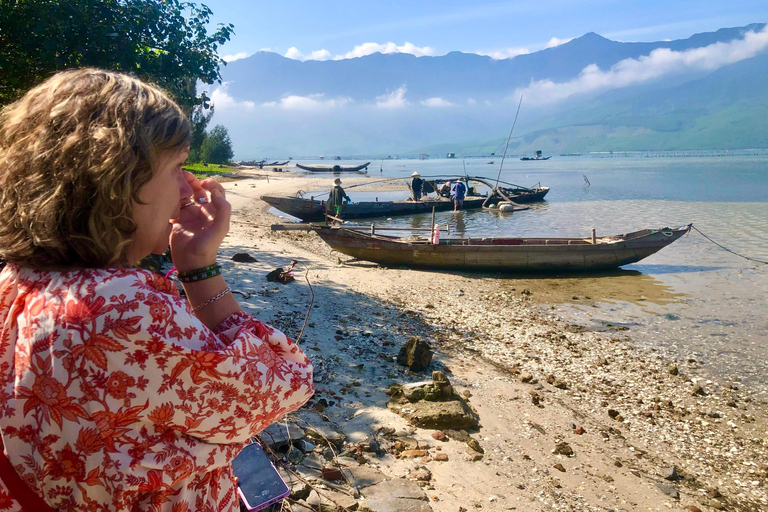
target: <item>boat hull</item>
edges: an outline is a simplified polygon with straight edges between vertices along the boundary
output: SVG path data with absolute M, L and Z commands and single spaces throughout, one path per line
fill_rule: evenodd
M 349 229 L 320 227 L 315 229 L 319 236 L 335 250 L 357 259 L 375 262 L 384 265 L 406 266 L 420 268 L 526 272 L 583 271 L 615 268 L 642 260 L 670 244 L 689 231 L 690 226 L 675 229 L 665 228 L 657 230 L 649 229 L 627 234 L 601 238 L 593 245 L 590 239 L 568 238 L 517 238 L 494 238 L 473 240 L 452 239 L 442 240 L 436 245 L 425 240 L 416 242 L 358 232 Z
M 430 213 L 434 207 L 435 211 L 448 211 L 454 208 L 452 201 L 445 199 L 439 200 L 415 201 L 391 201 L 350 203 L 344 205 L 341 215 L 344 219 L 351 219 L 395 216 Z M 325 219 L 326 202 L 312 199 L 270 196 L 261 196 L 261 199 L 277 209 L 307 222 L 321 221 Z M 481 208 L 486 197 L 467 197 L 464 202 L 464 209 L 468 210 Z
M 308 166 L 296 163 L 296 167 L 303 170 L 311 172 L 326 173 L 344 173 L 348 172 L 351 173 L 364 171 L 370 164 L 372 162 L 368 162 L 359 166 L 351 167 L 343 167 L 338 165 L 330 166 L 331 167 L 323 166 Z

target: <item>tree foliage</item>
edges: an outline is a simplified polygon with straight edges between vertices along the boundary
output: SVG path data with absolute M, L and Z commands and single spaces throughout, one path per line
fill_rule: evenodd
M 207 135 L 202 143 L 201 152 L 201 160 L 208 163 L 223 164 L 231 161 L 234 154 L 231 141 L 227 129 L 222 125 L 216 125 Z
M 179 104 L 190 114 L 196 106 L 208 107 L 208 99 L 205 94 L 197 95 L 196 80 L 211 84 L 220 80 L 219 68 L 223 63 L 215 50 L 233 34 L 233 24 L 220 24 L 213 33 L 208 34 L 207 27 L 212 12 L 207 6 L 179 0 L 0 0 L 0 105 L 14 101 L 29 89 L 58 71 L 76 67 L 94 67 L 132 73 L 141 78 L 153 82 L 171 92 Z

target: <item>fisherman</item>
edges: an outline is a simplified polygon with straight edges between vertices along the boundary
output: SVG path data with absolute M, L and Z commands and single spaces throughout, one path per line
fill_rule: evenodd
M 341 182 L 340 178 L 334 178 L 334 187 L 330 190 L 329 198 L 326 204 L 326 212 L 335 214 L 338 217 L 341 213 L 345 202 L 351 202 L 351 200 L 341 186 Z
M 463 181 L 459 180 L 452 184 L 451 190 L 454 203 L 454 211 L 462 210 L 467 188 Z
M 424 181 L 420 178 L 420 174 L 416 171 L 412 173 L 411 189 L 414 201 L 420 201 L 422 196 L 423 182 Z

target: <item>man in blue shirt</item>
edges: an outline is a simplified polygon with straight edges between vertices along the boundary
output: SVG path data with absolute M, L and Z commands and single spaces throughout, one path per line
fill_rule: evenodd
M 463 209 L 463 204 L 466 193 L 466 185 L 461 181 L 457 181 L 452 184 L 451 190 L 454 203 L 454 211 Z

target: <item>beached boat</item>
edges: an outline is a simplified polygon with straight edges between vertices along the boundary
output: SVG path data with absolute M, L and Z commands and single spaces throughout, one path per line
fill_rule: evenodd
M 350 167 L 345 167 L 337 165 L 329 166 L 308 166 L 296 163 L 297 168 L 312 172 L 326 172 L 335 173 L 356 172 L 360 172 L 364 170 L 369 166 L 371 162 L 365 162 L 367 163 L 358 166 Z
M 343 227 L 314 226 L 315 232 L 336 251 L 360 260 L 370 261 L 384 265 L 400 265 L 425 268 L 525 272 L 581 271 L 613 268 L 637 262 L 655 253 L 689 232 L 691 225 L 677 228 L 646 229 L 626 234 L 602 237 L 580 238 L 441 238 L 436 245 L 424 238 L 400 238 L 376 234 L 374 229 L 365 232 Z
M 453 202 L 449 199 L 443 198 L 431 198 L 419 201 L 406 200 L 398 201 L 383 201 L 348 203 L 344 205 L 340 216 L 346 219 L 366 218 L 407 215 L 431 212 L 433 208 L 437 211 L 448 211 L 454 208 Z M 307 222 L 325 220 L 326 201 L 296 197 L 260 196 L 262 200 L 279 210 Z M 483 196 L 467 196 L 464 201 L 464 210 L 479 209 L 487 198 Z

